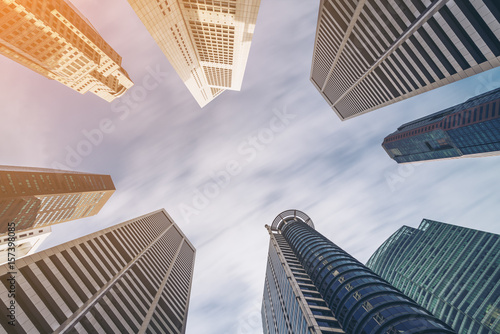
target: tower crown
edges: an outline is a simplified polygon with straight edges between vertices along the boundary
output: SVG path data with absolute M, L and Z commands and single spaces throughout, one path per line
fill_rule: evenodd
M 304 223 L 315 229 L 315 227 L 310 217 L 301 211 L 297 210 L 286 210 L 279 214 L 274 220 L 271 227 L 271 231 L 281 231 L 281 228 L 287 224 L 295 221 Z

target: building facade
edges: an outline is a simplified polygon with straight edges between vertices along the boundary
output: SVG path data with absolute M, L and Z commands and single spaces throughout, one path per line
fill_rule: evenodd
M 43 251 L 16 261 L 14 270 L 7 265 L 0 266 L 0 307 L 6 311 L 14 300 L 15 320 L 4 316 L 0 317 L 0 327 L 8 333 L 151 333 L 185 333 L 186 322 L 194 263 L 195 249 L 182 232 L 163 209 Z M 9 295 L 9 290 L 14 290 L 15 298 Z M 15 326 L 8 322 L 14 321 Z
M 321 0 L 311 71 L 311 81 L 342 121 L 373 110 L 495 67 L 500 64 L 500 8 L 496 0 L 392 0 L 388 1 L 370 0 L 341 0 L 337 1 Z
M 11 237 L 7 234 L 0 236 L 0 264 L 8 262 L 9 258 L 13 258 L 13 254 L 15 254 L 15 259 L 30 255 L 36 252 L 43 242 L 51 234 L 51 226 L 22 231 L 22 233 L 11 233 Z M 11 247 L 15 247 L 15 250 Z
M 272 333 L 318 334 L 323 333 L 371 334 L 380 333 L 388 334 L 405 333 L 456 333 L 445 324 L 435 318 L 427 311 L 375 274 L 369 269 L 316 231 L 310 218 L 302 212 L 295 210 L 282 212 L 273 222 L 271 227 L 266 225 L 270 236 L 270 243 L 262 308 L 263 329 L 265 334 Z
M 500 155 L 500 89 L 496 89 L 486 93 L 470 98 L 466 102 L 405 124 L 399 127 L 397 131 L 386 137 L 382 145 L 390 157 L 399 163 L 405 163 L 417 161 L 469 157 L 479 157 Z
M 495 234 L 424 219 L 418 229 L 403 226 L 380 246 L 367 263 L 368 267 L 451 326 L 460 334 L 487 334 L 500 333 L 500 236 Z
M 240 90 L 243 78 L 261 0 L 227 0 L 223 1 L 183 0 L 162 1 L 156 0 L 128 0 L 132 7 L 200 106 L 204 106 L 225 90 Z
M 0 166 L 0 234 L 7 233 L 8 225 L 13 222 L 16 232 L 28 229 L 37 228 L 95 215 L 98 213 L 114 192 L 115 188 L 110 175 L 105 175 L 65 171 L 52 169 L 6 166 Z
M 48 78 L 59 82 L 82 94 L 89 91 L 109 102 L 124 94 L 133 84 L 127 73 L 121 66 L 121 57 L 104 40 L 90 23 L 69 1 L 61 0 L 0 0 L 0 54 L 13 60 Z

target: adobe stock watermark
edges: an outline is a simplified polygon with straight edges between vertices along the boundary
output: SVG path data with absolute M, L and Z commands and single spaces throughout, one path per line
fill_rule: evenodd
M 77 167 L 82 163 L 83 159 L 91 154 L 95 148 L 101 145 L 106 135 L 115 131 L 117 123 L 117 119 L 113 120 L 112 118 L 106 117 L 101 119 L 95 127 L 91 129 L 82 129 L 80 140 L 73 146 L 67 145 L 65 148 L 66 154 L 63 162 L 57 161 L 52 161 L 51 167 L 57 169 L 70 170 Z M 116 114 L 121 121 L 127 119 L 132 111 L 138 108 L 141 102 L 145 101 L 151 91 L 155 90 L 164 81 L 167 76 L 167 72 L 163 72 L 158 64 L 154 69 L 149 66 L 145 69 L 148 73 L 143 77 L 140 85 L 135 85 L 123 96 L 115 100 L 111 104 L 111 111 Z
M 262 327 L 261 312 L 260 313 L 261 305 L 255 302 L 251 311 L 244 316 L 239 322 L 237 334 L 250 334 L 260 332 L 262 331 Z
M 412 163 L 398 164 L 397 171 L 395 172 L 389 172 L 385 173 L 385 178 L 387 184 L 391 190 L 393 192 L 399 189 L 405 181 L 415 173 L 415 166 L 421 165 L 423 162 L 414 162 Z
M 216 172 L 209 173 L 210 180 L 193 190 L 193 194 L 191 203 L 179 203 L 178 207 L 185 221 L 189 223 L 193 215 L 197 216 L 204 209 L 210 204 L 210 202 L 220 195 L 221 191 L 229 185 L 232 179 L 240 174 L 246 166 L 256 159 L 258 153 L 266 149 L 275 139 L 275 138 L 287 128 L 296 115 L 287 111 L 286 106 L 282 110 L 274 109 L 272 117 L 266 125 L 248 136 L 237 145 L 237 157 L 232 159 L 228 159 L 222 168 Z

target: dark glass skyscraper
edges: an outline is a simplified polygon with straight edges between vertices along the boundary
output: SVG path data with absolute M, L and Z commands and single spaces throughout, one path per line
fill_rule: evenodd
M 262 308 L 263 329 L 265 334 L 275 334 L 290 333 L 298 334 L 343 333 L 352 334 L 435 333 L 455 333 L 450 328 L 355 259 L 316 231 L 310 218 L 300 211 L 290 210 L 282 213 L 273 221 L 272 226 L 266 226 L 270 235 L 270 244 Z
M 496 67 L 500 64 L 500 6 L 498 0 L 358 0 L 321 0 L 311 71 L 311 81 L 331 107 L 342 120 L 348 119 L 407 98 Z
M 403 226 L 381 245 L 368 261 L 367 266 L 455 329 L 460 334 L 487 334 L 500 333 L 500 239 L 499 235 L 424 219 L 418 229 Z
M 463 103 L 438 112 L 402 125 L 398 130 L 385 138 L 382 145 L 391 158 L 400 163 L 406 163 L 415 161 L 469 157 L 478 157 L 496 155 L 500 155 L 500 88 L 488 92 L 469 99 Z

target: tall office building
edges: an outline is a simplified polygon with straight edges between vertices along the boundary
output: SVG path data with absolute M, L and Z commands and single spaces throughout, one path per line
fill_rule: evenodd
M 367 263 L 368 267 L 451 326 L 460 334 L 487 334 L 500 333 L 500 239 L 499 235 L 424 219 L 418 229 L 403 226 L 380 246 Z
M 260 0 L 224 0 L 220 1 L 204 0 L 173 0 L 169 1 L 149 0 L 128 0 L 132 7 L 200 106 L 203 107 L 226 89 L 240 91 L 260 4 Z
M 262 316 L 264 333 L 322 334 L 327 333 L 368 334 L 382 333 L 386 334 L 407 333 L 455 333 L 450 328 L 348 254 L 316 231 L 310 218 L 300 211 L 290 210 L 279 214 L 270 226 L 266 225 L 270 236 L 270 243 L 262 309 Z
M 500 89 L 496 89 L 489 92 L 470 98 L 466 102 L 405 124 L 399 127 L 397 131 L 386 137 L 382 145 L 390 157 L 399 163 L 405 163 L 424 160 L 447 159 L 466 157 L 480 157 L 496 155 L 500 155 Z
M 0 54 L 13 60 L 50 79 L 55 80 L 83 94 L 89 91 L 109 102 L 122 95 L 133 85 L 127 73 L 121 66 L 121 57 L 104 40 L 90 23 L 69 1 L 61 0 L 0 0 Z
M 115 191 L 114 183 L 109 175 L 92 174 L 51 169 L 7 166 L 0 166 L 0 233 L 7 233 L 8 224 L 14 221 L 16 233 L 22 230 L 37 228 L 90 216 L 96 215 Z
M 185 332 L 195 253 L 195 249 L 182 232 L 163 209 L 43 251 L 16 261 L 14 271 L 7 265 L 0 266 L 0 307 L 5 311 L 14 300 L 15 312 L 15 326 L 8 323 L 13 320 L 2 314 L 0 325 L 7 333 L 165 333 L 179 334 Z M 15 298 L 9 296 L 11 274 L 15 280 Z
M 391 0 L 387 1 L 371 0 L 341 0 L 335 1 L 321 0 L 311 72 L 311 81 L 340 118 L 345 120 L 373 110 L 495 67 L 500 64 L 500 7 L 497 0 Z

